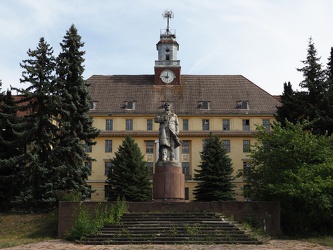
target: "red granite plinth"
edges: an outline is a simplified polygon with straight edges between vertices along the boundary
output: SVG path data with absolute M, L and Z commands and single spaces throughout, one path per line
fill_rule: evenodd
M 173 201 L 177 202 L 181 201 L 185 201 L 185 176 L 182 172 L 182 168 L 178 162 L 173 162 L 168 161 L 164 162 L 157 162 L 155 169 L 155 173 L 153 176 L 153 201 L 166 201 L 168 202 Z

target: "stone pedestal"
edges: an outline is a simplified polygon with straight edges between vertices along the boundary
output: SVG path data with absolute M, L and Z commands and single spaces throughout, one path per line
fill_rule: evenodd
M 156 163 L 155 172 L 153 176 L 153 201 L 185 201 L 185 176 L 182 172 L 182 168 L 179 162 L 165 161 L 160 161 Z

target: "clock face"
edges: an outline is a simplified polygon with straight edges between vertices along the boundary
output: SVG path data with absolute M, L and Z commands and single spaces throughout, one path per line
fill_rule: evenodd
M 170 70 L 165 70 L 161 72 L 160 76 L 161 80 L 165 83 L 171 83 L 175 78 L 175 74 Z

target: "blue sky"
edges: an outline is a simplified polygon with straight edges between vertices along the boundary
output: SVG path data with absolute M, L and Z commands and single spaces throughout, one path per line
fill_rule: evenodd
M 166 20 L 161 17 L 164 10 L 173 10 L 174 16 L 170 23 L 170 28 L 176 30 L 177 40 L 180 45 L 178 55 L 182 68 L 182 74 L 207 75 L 243 75 L 266 91 L 272 94 L 282 94 L 284 82 L 290 81 L 295 89 L 299 89 L 298 85 L 302 79 L 302 74 L 295 69 L 304 65 L 300 62 L 306 58 L 308 41 L 311 36 L 323 64 L 326 65 L 333 42 L 332 22 L 333 1 L 329 0 L 163 0 L 13 0 L 0 2 L 0 78 L 3 83 L 2 90 L 6 90 L 11 85 L 17 87 L 27 87 L 19 82 L 22 72 L 19 63 L 28 58 L 27 53 L 28 49 L 35 49 L 41 36 L 53 47 L 56 57 L 60 51 L 59 44 L 71 24 L 75 25 L 85 44 L 85 79 L 95 74 L 107 75 L 122 74 L 154 74 L 154 62 L 157 58 L 156 44 L 159 39 L 160 29 L 166 28 Z

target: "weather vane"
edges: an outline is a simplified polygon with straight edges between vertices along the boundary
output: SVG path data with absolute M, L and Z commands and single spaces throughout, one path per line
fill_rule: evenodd
M 167 28 L 166 30 L 168 34 L 169 32 L 169 22 L 171 18 L 174 18 L 174 14 L 173 14 L 172 10 L 165 10 L 163 14 L 162 15 L 163 17 L 167 19 Z

